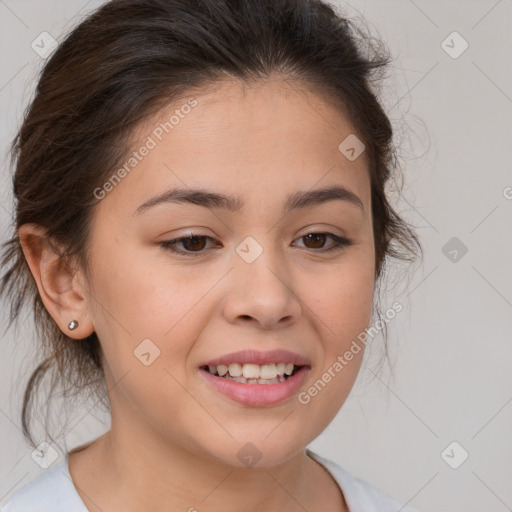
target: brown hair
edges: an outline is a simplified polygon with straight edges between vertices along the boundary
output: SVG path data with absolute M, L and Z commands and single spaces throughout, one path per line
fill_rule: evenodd
M 397 169 L 392 140 L 392 127 L 372 88 L 390 60 L 380 43 L 369 37 L 322 0 L 113 0 L 105 4 L 82 22 L 63 40 L 42 70 L 34 97 L 11 147 L 11 157 L 16 166 L 13 179 L 16 212 L 12 238 L 5 243 L 2 258 L 4 269 L 0 290 L 10 298 L 10 325 L 19 315 L 23 305 L 30 301 L 45 357 L 33 372 L 27 385 L 23 402 L 22 425 L 25 438 L 35 446 L 30 431 L 30 408 L 42 377 L 49 371 L 54 383 L 65 383 L 72 389 L 94 391 L 102 401 L 105 396 L 100 344 L 95 332 L 78 343 L 62 332 L 44 307 L 20 245 L 16 230 L 25 223 L 36 223 L 46 229 L 48 237 L 64 248 L 63 259 L 74 258 L 87 270 L 88 230 L 96 201 L 93 191 L 108 179 L 129 151 L 130 136 L 139 124 L 181 95 L 195 88 L 200 90 L 214 84 L 224 77 L 234 77 L 246 82 L 261 80 L 275 72 L 304 83 L 328 96 L 333 105 L 347 113 L 356 132 L 365 144 L 371 179 L 371 197 L 376 259 L 376 280 L 380 279 L 387 256 L 411 261 L 421 246 L 415 234 L 393 209 L 386 198 L 385 185 Z

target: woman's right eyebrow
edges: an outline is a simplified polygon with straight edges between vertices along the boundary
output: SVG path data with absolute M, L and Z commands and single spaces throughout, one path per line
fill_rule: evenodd
M 199 188 L 174 188 L 150 199 L 142 204 L 135 210 L 134 215 L 142 213 L 159 204 L 166 203 L 175 203 L 180 204 L 187 203 L 205 207 L 211 209 L 224 209 L 233 212 L 238 212 L 243 209 L 244 203 L 242 199 L 236 196 L 231 196 Z M 283 209 L 283 213 L 287 213 L 293 210 L 317 206 L 326 202 L 337 200 L 345 201 L 358 207 L 365 216 L 364 207 L 362 201 L 355 193 L 344 187 L 339 185 L 335 185 L 330 187 L 305 191 L 298 191 L 289 195 L 284 203 Z

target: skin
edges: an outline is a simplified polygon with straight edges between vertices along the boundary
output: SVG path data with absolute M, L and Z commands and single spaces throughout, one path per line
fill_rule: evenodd
M 193 94 L 199 104 L 98 204 L 92 219 L 88 275 L 76 267 L 63 265 L 38 226 L 31 224 L 19 228 L 23 248 L 46 308 L 64 332 L 78 340 L 96 331 L 101 342 L 112 414 L 112 428 L 103 437 L 70 453 L 69 468 L 76 488 L 89 511 L 169 510 L 248 511 L 348 510 L 341 491 L 326 469 L 306 455 L 304 448 L 326 428 L 345 401 L 355 381 L 363 356 L 362 350 L 305 406 L 294 396 L 275 406 L 247 407 L 220 394 L 199 377 L 199 364 L 222 355 L 248 348 L 260 350 L 285 349 L 308 357 L 312 366 L 299 391 L 307 390 L 345 351 L 370 322 L 375 280 L 375 252 L 372 227 L 370 181 L 365 155 L 349 162 L 337 147 L 354 130 L 346 118 L 325 99 L 302 85 L 275 76 L 254 86 L 228 80 L 212 91 Z M 238 197 L 245 203 L 241 213 L 182 203 L 159 204 L 139 214 L 133 213 L 141 204 L 173 187 L 198 187 Z M 348 201 L 336 200 L 282 214 L 283 203 L 289 193 L 340 185 L 358 195 L 365 211 Z M 189 255 L 174 254 L 160 242 L 189 234 L 189 228 L 198 236 L 211 236 L 215 241 L 199 240 L 199 254 L 191 244 L 177 244 L 176 249 Z M 146 367 L 132 353 L 147 337 L 160 349 L 160 356 Z M 247 263 L 234 250 L 249 235 L 264 249 L 255 262 Z M 334 240 L 309 241 L 303 237 L 310 232 L 331 233 L 349 238 L 353 244 L 325 253 L 321 249 L 335 245 Z M 169 112 L 161 112 L 134 133 L 134 148 L 138 148 L 159 123 L 169 119 Z M 249 441 L 263 454 L 254 467 L 245 467 L 236 454 Z M 74 332 L 66 328 L 71 318 L 80 321 Z

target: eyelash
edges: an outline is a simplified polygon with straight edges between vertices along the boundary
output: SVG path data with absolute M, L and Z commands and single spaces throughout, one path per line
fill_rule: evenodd
M 175 246 L 182 241 L 194 238 L 205 238 L 212 241 L 216 241 L 213 238 L 205 235 L 196 235 L 192 233 L 189 236 L 181 237 L 161 242 L 160 245 L 166 250 L 179 254 L 188 256 L 189 255 L 203 255 L 210 250 L 192 251 L 184 251 L 175 249 Z M 326 249 L 309 249 L 316 252 L 326 253 L 342 249 L 353 244 L 353 242 L 345 237 L 341 237 L 332 233 L 326 232 L 311 232 L 299 237 L 298 241 L 310 235 L 326 235 L 327 238 L 333 239 L 336 243 L 332 246 Z

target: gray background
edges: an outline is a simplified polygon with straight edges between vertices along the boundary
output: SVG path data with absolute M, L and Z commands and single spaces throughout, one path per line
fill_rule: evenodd
M 417 229 L 426 252 L 423 262 L 411 268 L 401 286 L 390 289 L 384 304 L 399 300 L 406 306 L 390 325 L 389 340 L 393 373 L 387 367 L 375 376 L 379 339 L 375 342 L 351 395 L 330 427 L 310 446 L 313 450 L 338 462 L 350 472 L 370 482 L 421 511 L 512 511 L 512 388 L 511 384 L 512 238 L 511 220 L 512 202 L 511 146 L 512 76 L 512 1 L 365 0 L 344 5 L 349 16 L 364 17 L 390 48 L 395 60 L 384 89 L 384 102 L 395 125 L 406 183 L 398 208 Z M 68 0 L 0 0 L 0 46 L 3 52 L 0 70 L 1 147 L 0 232 L 6 240 L 12 207 L 10 175 L 6 165 L 6 151 L 32 93 L 36 76 L 44 60 L 31 49 L 31 43 L 44 30 L 57 39 L 102 1 Z M 29 369 L 34 366 L 37 347 L 30 316 L 26 316 L 18 333 L 6 329 L 6 304 L 2 302 L 2 338 L 0 422 L 1 430 L 0 504 L 5 502 L 13 491 L 45 471 L 34 462 L 21 434 L 19 415 L 22 393 Z M 74 413 L 64 442 L 68 449 L 99 436 L 108 426 L 108 419 L 94 409 L 94 404 L 82 404 Z M 441 44 L 454 30 L 468 42 L 469 48 L 457 58 L 450 57 Z M 443 248 L 454 237 L 469 250 L 453 262 L 453 247 Z M 461 50 L 462 39 L 453 36 L 444 43 L 452 53 Z M 470 457 L 456 469 L 449 467 L 459 461 L 464 448 Z M 459 445 L 444 456 L 442 451 L 455 440 Z

